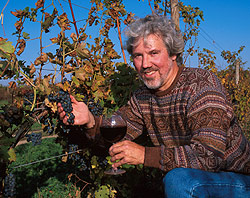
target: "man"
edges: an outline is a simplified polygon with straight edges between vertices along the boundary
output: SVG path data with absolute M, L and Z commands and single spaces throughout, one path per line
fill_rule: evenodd
M 182 55 L 184 44 L 181 33 L 175 30 L 175 26 L 168 18 L 161 16 L 151 15 L 137 20 L 131 24 L 127 34 L 128 38 L 127 43 L 128 52 L 132 55 L 134 65 L 145 86 L 139 88 L 132 96 L 127 105 L 116 112 L 125 118 L 128 128 L 125 140 L 115 144 L 109 150 L 114 169 L 123 164 L 142 164 L 160 169 L 167 173 L 164 179 L 165 197 L 250 197 L 250 144 L 243 134 L 237 122 L 227 93 L 216 76 L 210 72 L 202 69 L 188 68 L 182 67 Z M 75 119 L 75 124 L 84 124 L 89 138 L 95 138 L 99 132 L 99 119 L 91 114 L 85 104 L 78 102 L 72 97 Z M 155 147 L 144 147 L 131 141 L 143 134 L 143 130 L 147 132 Z M 59 104 L 60 117 L 67 125 L 67 118 Z

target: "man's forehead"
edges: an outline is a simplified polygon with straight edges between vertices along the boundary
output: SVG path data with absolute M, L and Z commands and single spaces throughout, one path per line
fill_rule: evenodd
M 163 42 L 162 37 L 156 34 L 151 34 L 149 35 L 144 37 L 140 37 L 137 41 L 135 46 L 133 47 L 135 48 L 142 44 L 145 46 L 143 47 L 151 48 L 153 43 L 161 41 Z

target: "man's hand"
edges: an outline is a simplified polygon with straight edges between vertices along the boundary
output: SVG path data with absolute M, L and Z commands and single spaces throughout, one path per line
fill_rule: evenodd
M 89 128 L 93 127 L 95 123 L 93 115 L 92 115 L 87 106 L 84 102 L 78 102 L 71 94 L 70 96 L 71 100 L 73 109 L 72 113 L 75 115 L 74 125 L 82 125 L 86 124 L 87 128 Z M 68 125 L 69 124 L 67 121 L 68 117 L 67 117 L 65 112 L 64 112 L 63 108 L 59 102 L 58 104 L 58 111 L 60 119 L 62 120 L 64 124 Z
M 116 169 L 118 167 L 124 164 L 129 164 L 133 165 L 144 164 L 145 149 L 146 148 L 142 146 L 130 141 L 126 140 L 125 141 L 119 142 L 110 147 L 109 152 L 111 156 L 111 161 L 113 162 L 117 160 L 121 160 L 112 165 L 112 167 Z

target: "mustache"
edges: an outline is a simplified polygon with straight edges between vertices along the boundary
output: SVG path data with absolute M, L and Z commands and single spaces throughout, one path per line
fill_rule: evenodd
M 149 67 L 147 68 L 142 68 L 140 69 L 140 73 L 148 73 L 154 71 L 158 71 L 158 68 L 154 67 Z

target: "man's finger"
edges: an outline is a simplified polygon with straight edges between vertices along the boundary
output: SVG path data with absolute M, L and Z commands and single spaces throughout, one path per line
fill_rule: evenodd
M 121 147 L 125 145 L 126 141 L 123 141 L 116 143 L 109 148 L 109 152 L 114 151 L 112 150 L 120 147 Z
M 126 164 L 125 160 L 123 159 L 113 164 L 112 165 L 113 168 L 119 168 L 117 167 L 124 165 L 122 164 Z
M 124 158 L 124 153 L 123 152 L 118 154 L 117 154 L 112 157 L 111 158 L 112 163 L 113 162 L 117 160 L 122 160 L 120 159 Z
M 63 119 L 63 123 L 66 125 L 69 125 L 68 121 L 67 123 L 68 117 L 66 115 Z
M 76 100 L 74 96 L 70 95 L 71 101 L 73 103 L 77 103 L 79 101 Z
M 113 147 L 109 149 L 109 154 L 112 156 L 117 155 L 117 154 L 122 152 L 124 149 L 122 145 L 120 146 L 116 146 L 118 145 L 114 146 L 111 146 Z
M 65 112 L 63 111 L 62 110 L 59 114 L 60 119 L 63 120 L 65 116 Z

